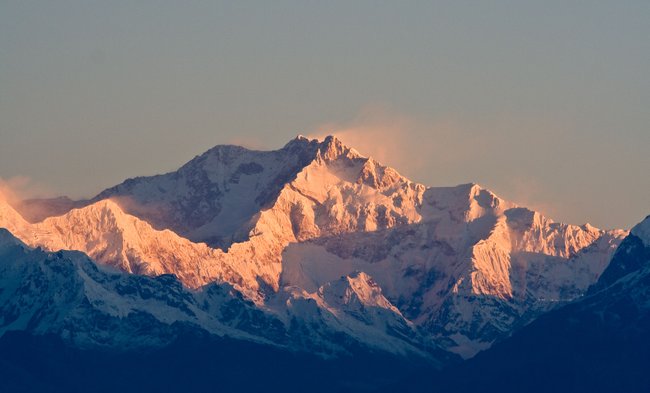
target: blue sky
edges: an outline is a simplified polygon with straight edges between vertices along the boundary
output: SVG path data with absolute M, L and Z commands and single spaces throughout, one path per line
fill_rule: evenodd
M 629 227 L 650 213 L 650 109 L 650 1 L 618 1 L 450 1 L 446 2 L 392 1 L 246 1 L 242 2 L 190 1 L 0 1 L 0 176 L 26 195 L 54 195 L 89 196 L 128 177 L 167 172 L 218 143 L 237 143 L 260 149 L 279 148 L 296 134 L 317 135 L 333 132 L 362 152 L 374 156 L 413 179 L 433 186 L 477 182 L 506 198 L 542 211 L 558 220 L 607 227 Z

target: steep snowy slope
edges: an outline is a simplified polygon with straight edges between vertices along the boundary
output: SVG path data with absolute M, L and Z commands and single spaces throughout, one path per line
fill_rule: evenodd
M 274 201 L 284 185 L 293 179 L 298 172 L 313 159 L 319 145 L 317 141 L 299 137 L 278 151 L 252 151 L 239 146 L 223 145 L 217 146 L 187 163 L 177 171 L 162 175 L 130 179 L 97 195 L 92 202 L 110 198 L 116 201 L 129 213 L 142 218 L 158 229 L 170 229 L 195 242 L 205 242 L 211 245 L 226 248 L 234 241 L 245 240 L 251 227 L 251 218 Z

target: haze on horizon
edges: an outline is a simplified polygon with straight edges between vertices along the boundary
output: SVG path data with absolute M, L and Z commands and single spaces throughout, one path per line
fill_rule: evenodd
M 610 228 L 629 228 L 650 213 L 650 129 L 650 77 L 650 2 L 642 1 L 580 3 L 561 1 L 526 4 L 514 1 L 436 3 L 356 1 L 311 2 L 291 1 L 264 2 L 160 1 L 127 2 L 37 1 L 0 2 L 0 178 L 25 196 L 69 195 L 74 198 L 88 197 L 127 178 L 171 171 L 217 144 L 232 143 L 260 149 L 277 149 L 299 133 L 311 136 L 335 134 L 352 147 L 391 166 L 413 180 L 435 187 L 475 182 L 516 203 L 539 210 L 559 221 Z

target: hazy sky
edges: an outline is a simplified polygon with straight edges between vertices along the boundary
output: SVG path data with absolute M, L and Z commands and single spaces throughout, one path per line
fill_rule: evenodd
M 235 143 L 262 149 L 279 148 L 296 134 L 317 135 L 337 132 L 345 142 L 427 185 L 451 185 L 473 181 L 480 183 L 505 198 L 541 210 L 557 220 L 608 227 L 630 227 L 650 212 L 650 1 L 458 1 L 436 2 L 402 1 L 203 1 L 0 1 L 0 176 L 26 194 L 89 196 L 128 177 L 168 172 L 216 144 Z

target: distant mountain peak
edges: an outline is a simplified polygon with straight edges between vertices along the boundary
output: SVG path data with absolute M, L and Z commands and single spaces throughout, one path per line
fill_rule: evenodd
M 327 284 L 321 291 L 329 294 L 330 296 L 338 301 L 346 304 L 357 301 L 364 306 L 379 307 L 388 309 L 401 316 L 399 310 L 390 303 L 384 296 L 380 287 L 367 273 L 360 271 L 356 271 L 333 282 Z
M 293 144 L 301 144 L 303 145 L 311 143 L 320 143 L 319 139 L 314 138 L 310 138 L 301 134 L 298 134 L 297 136 L 288 142 L 285 146 Z

